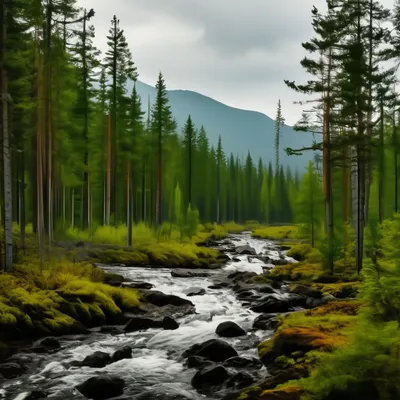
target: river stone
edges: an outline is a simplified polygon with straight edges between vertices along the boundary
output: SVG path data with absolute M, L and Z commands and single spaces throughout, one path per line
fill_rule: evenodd
M 191 384 L 195 389 L 209 389 L 213 387 L 222 385 L 229 377 L 228 371 L 222 366 L 211 366 L 213 367 L 208 367 L 201 370 L 196 373 L 192 379 Z
M 189 356 L 187 360 L 186 364 L 189 369 L 192 368 L 201 369 L 205 367 L 209 367 L 209 366 L 213 365 L 213 363 L 203 357 L 195 356 Z
M 168 295 L 158 291 L 145 291 L 144 294 L 145 300 L 152 304 L 157 306 L 160 307 L 168 305 L 178 306 L 189 305 L 194 306 L 192 302 L 174 295 Z
M 124 346 L 123 348 L 116 351 L 112 356 L 110 362 L 111 363 L 117 362 L 123 359 L 128 359 L 132 358 L 132 348 L 129 346 Z
M 36 389 L 29 393 L 27 397 L 24 398 L 24 400 L 36 400 L 44 398 L 47 398 L 49 395 L 50 394 L 40 389 Z
M 222 362 L 232 357 L 239 356 L 236 350 L 226 342 L 219 339 L 212 339 L 202 343 L 194 345 L 183 353 L 183 357 L 187 358 L 192 355 L 200 356 L 212 361 L 217 362 Z
M 139 281 L 134 281 L 130 282 L 123 282 L 122 285 L 124 287 L 135 289 L 146 289 L 148 290 L 153 288 L 155 286 L 152 284 L 147 282 Z
M 42 352 L 53 351 L 59 349 L 61 346 L 60 342 L 58 339 L 51 337 L 47 337 L 34 343 L 33 348 L 34 351 L 42 353 Z
M 180 270 L 172 270 L 171 272 L 171 276 L 173 277 L 180 278 L 184 278 L 203 277 L 209 277 L 210 275 L 209 273 L 203 272 L 190 271 Z
M 27 368 L 23 365 L 21 365 L 15 362 L 6 362 L 8 363 L 4 363 L 0 364 L 0 375 L 7 379 L 13 378 L 18 376 L 22 374 L 26 371 Z
M 246 387 L 249 386 L 257 381 L 257 380 L 253 375 L 246 371 L 241 371 L 236 374 L 227 380 L 226 385 L 228 387 L 236 387 L 237 389 L 241 389 Z
M 100 332 L 106 334 L 118 334 L 122 333 L 122 331 L 121 327 L 117 326 L 116 326 L 105 325 L 100 328 Z
M 233 256 L 232 261 L 236 263 L 241 261 L 239 258 L 235 257 L 234 258 Z
M 131 319 L 124 327 L 125 332 L 134 332 L 144 330 L 151 328 L 162 328 L 162 321 L 156 320 L 151 319 L 146 317 L 137 316 L 132 318 Z
M 102 368 L 109 364 L 111 359 L 110 355 L 107 353 L 100 351 L 96 351 L 96 352 L 88 356 L 83 360 L 81 365 L 93 368 Z
M 267 330 L 275 330 L 278 326 L 280 322 L 276 315 L 277 314 L 273 314 L 269 313 L 270 314 L 262 314 L 257 317 L 254 321 L 253 323 L 253 327 L 254 329 Z
M 203 295 L 206 293 L 205 289 L 198 287 L 191 287 L 187 289 L 182 292 L 188 296 L 188 297 L 199 296 Z
M 193 398 L 191 397 L 187 397 L 181 394 L 171 393 L 160 392 L 152 391 L 148 391 L 143 393 L 142 393 L 136 397 L 135 396 L 135 400 L 188 400 Z
M 288 312 L 292 307 L 292 305 L 288 298 L 281 299 L 274 295 L 267 295 L 251 308 L 252 311 L 262 313 L 279 313 Z
M 123 394 L 125 384 L 124 380 L 117 376 L 111 375 L 107 375 L 103 376 L 98 376 L 90 378 L 77 386 L 77 390 L 86 397 L 90 399 L 99 400 L 105 400 L 110 398 L 119 396 Z
M 263 365 L 259 359 L 254 357 L 247 356 L 240 356 L 236 357 L 233 357 L 226 360 L 223 364 L 224 367 L 229 368 L 242 368 L 251 369 L 249 368 L 261 369 Z
M 248 245 L 243 245 L 245 246 L 240 246 L 236 247 L 235 252 L 241 255 L 257 255 L 256 250 L 250 246 Z
M 164 331 L 165 330 L 175 330 L 179 328 L 179 323 L 171 317 L 165 316 L 162 323 Z
M 216 329 L 216 334 L 222 337 L 233 337 L 244 336 L 246 335 L 246 331 L 234 322 L 230 321 L 228 321 L 220 323 Z

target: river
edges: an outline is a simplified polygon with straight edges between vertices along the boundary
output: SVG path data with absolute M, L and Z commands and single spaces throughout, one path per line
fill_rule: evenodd
M 5 381 L 0 390 L 0 399 L 24 400 L 34 388 L 47 391 L 49 399 L 81 399 L 85 398 L 75 389 L 75 386 L 93 376 L 106 373 L 117 375 L 125 380 L 125 393 L 119 399 L 133 399 L 145 392 L 168 394 L 169 398 L 198 400 L 219 398 L 219 394 L 205 396 L 197 393 L 192 387 L 190 382 L 196 371 L 185 367 L 181 354 L 191 346 L 218 337 L 214 331 L 222 321 L 234 321 L 248 332 L 246 337 L 222 338 L 234 347 L 240 355 L 257 357 L 256 343 L 271 337 L 272 331 L 252 330 L 253 321 L 258 315 L 242 304 L 231 288 L 209 289 L 216 279 L 223 277 L 236 270 L 263 273 L 264 262 L 256 259 L 249 262 L 246 255 L 237 256 L 236 262 L 230 261 L 221 269 L 208 271 L 211 277 L 203 278 L 181 278 L 171 277 L 171 269 L 109 267 L 105 269 L 136 281 L 145 281 L 154 285 L 154 289 L 193 301 L 197 312 L 178 319 L 180 326 L 177 330 L 168 331 L 153 329 L 139 332 L 119 334 L 106 334 L 95 332 L 89 336 L 61 338 L 61 350 L 52 354 L 30 354 L 35 360 L 34 367 L 25 375 L 17 379 Z M 133 348 L 132 358 L 119 361 L 100 369 L 85 367 L 73 367 L 73 361 L 81 361 L 87 356 L 97 351 L 103 351 L 111 354 L 118 349 L 127 345 Z M 267 241 L 252 238 L 248 232 L 240 235 L 231 235 L 229 239 L 237 246 L 248 244 L 255 249 L 258 254 L 262 253 L 272 257 L 279 257 L 279 252 L 270 249 L 273 244 Z M 190 287 L 203 288 L 207 293 L 200 296 L 187 297 L 184 292 Z M 260 379 L 268 373 L 263 366 L 257 373 L 256 379 Z M 232 258 L 234 253 L 226 253 Z

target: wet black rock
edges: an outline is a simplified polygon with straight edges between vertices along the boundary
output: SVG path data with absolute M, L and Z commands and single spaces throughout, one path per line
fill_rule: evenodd
M 280 322 L 279 321 L 278 317 L 274 314 L 268 313 L 270 314 L 262 314 L 257 317 L 254 321 L 253 326 L 254 329 L 267 330 L 275 330 L 278 326 Z
M 224 341 L 217 339 L 212 339 L 202 343 L 194 345 L 183 353 L 183 357 L 187 358 L 192 355 L 200 356 L 212 361 L 217 362 L 222 362 L 232 357 L 238 356 L 237 351 L 230 345 Z
M 96 352 L 88 356 L 83 360 L 81 365 L 93 368 L 102 368 L 109 364 L 111 359 L 110 355 L 107 353 L 99 351 L 96 351 Z
M 223 364 L 224 367 L 229 368 L 243 368 L 250 369 L 252 368 L 257 369 L 261 369 L 263 365 L 259 359 L 254 357 L 244 356 L 239 356 L 237 357 L 233 357 L 226 360 Z
M 220 262 L 226 262 L 230 261 L 230 257 L 226 254 L 223 253 L 221 254 L 217 257 L 217 260 Z
M 188 297 L 199 296 L 204 295 L 206 292 L 204 288 L 195 287 L 191 287 L 187 289 L 182 292 L 188 296 Z
M 87 380 L 76 387 L 78 391 L 86 397 L 90 399 L 97 400 L 105 400 L 110 398 L 119 396 L 123 394 L 125 384 L 124 380 L 117 376 L 109 375 L 99 376 L 93 377 Z
M 196 373 L 192 379 L 191 383 L 194 388 L 200 390 L 204 390 L 220 386 L 229 378 L 229 374 L 227 370 L 222 366 L 211 366 L 213 367 L 208 367 L 201 370 Z
M 248 245 L 243 245 L 245 246 L 240 246 L 235 248 L 236 253 L 242 255 L 257 255 L 256 251 L 255 249 Z
M 125 287 L 126 287 L 134 289 L 151 289 L 155 286 L 152 284 L 147 282 L 139 281 L 133 281 L 131 282 L 125 282 L 121 284 Z
M 163 324 L 162 321 L 140 316 L 135 316 L 126 324 L 124 328 L 125 332 L 134 332 L 144 330 L 151 328 L 162 328 Z
M 36 389 L 29 393 L 27 397 L 24 398 L 24 400 L 37 400 L 41 399 L 46 398 L 48 397 L 49 393 L 39 389 Z
M 173 393 L 165 393 L 165 391 L 161 392 L 152 391 L 148 391 L 142 393 L 136 397 L 135 396 L 135 400 L 188 400 L 193 398 L 191 397 L 187 397 L 181 394 Z M 131 398 L 128 399 L 131 400 Z
M 194 306 L 192 302 L 174 295 L 170 295 L 157 291 L 145 291 L 144 296 L 145 300 L 154 305 L 160 307 L 168 305 L 178 306 L 189 305 Z
M 167 316 L 168 317 L 164 317 L 162 324 L 164 330 L 175 330 L 179 328 L 179 323 L 172 318 Z
M 322 291 L 319 290 L 306 285 L 297 285 L 292 288 L 291 293 L 310 297 L 316 299 L 321 299 L 323 295 Z
M 132 348 L 129 346 L 124 346 L 124 347 L 116 351 L 111 357 L 110 363 L 118 362 L 119 361 L 124 359 L 128 359 L 132 358 Z
M 288 312 L 292 307 L 292 306 L 288 299 L 281 299 L 273 295 L 268 295 L 257 304 L 250 308 L 252 311 L 262 313 L 277 313 Z
M 6 362 L 8 363 L 4 363 L 0 364 L 0 375 L 7 379 L 14 378 L 21 375 L 22 374 L 27 370 L 26 366 L 18 364 L 19 363 L 13 362 Z
M 233 337 L 244 336 L 246 335 L 246 331 L 234 322 L 230 321 L 228 321 L 220 323 L 216 329 L 216 334 L 222 337 Z
M 57 350 L 61 347 L 60 341 L 58 339 L 51 337 L 47 337 L 34 343 L 33 347 L 31 348 L 36 352 L 40 353 L 51 352 Z
M 213 365 L 213 363 L 205 358 L 204 357 L 196 356 L 190 356 L 187 358 L 186 365 L 190 370 L 190 368 L 201 369 L 205 367 L 209 367 L 209 366 Z
M 190 271 L 180 270 L 172 270 L 171 272 L 171 276 L 173 277 L 180 278 L 184 278 L 203 277 L 209 277 L 210 275 L 209 273 L 203 272 Z
M 100 328 L 100 332 L 106 334 L 119 334 L 123 332 L 123 330 L 118 326 L 113 326 L 105 325 Z
M 234 387 L 237 389 L 242 389 L 255 383 L 257 379 L 251 374 L 245 371 L 241 371 L 229 378 L 225 385 L 228 387 Z
M 240 258 L 234 257 L 233 256 L 232 261 L 236 263 L 236 262 L 240 262 L 242 260 L 238 259 Z

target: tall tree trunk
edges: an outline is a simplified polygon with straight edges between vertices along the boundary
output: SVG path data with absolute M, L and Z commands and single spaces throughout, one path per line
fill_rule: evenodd
M 394 110 L 393 115 L 393 142 L 394 164 L 394 212 L 397 213 L 398 211 L 398 152 L 397 145 L 398 147 L 397 138 L 396 116 L 396 112 Z
M 327 72 L 327 92 L 324 101 L 324 111 L 323 148 L 323 166 L 325 205 L 325 215 L 326 227 L 325 227 L 329 245 L 327 265 L 326 266 L 331 272 L 333 274 L 334 267 L 333 252 L 333 237 L 334 233 L 333 228 L 333 212 L 332 189 L 332 185 L 331 172 L 332 168 L 331 161 L 331 142 L 330 121 L 331 85 L 332 52 L 331 47 L 329 50 Z
M 11 162 L 10 141 L 8 127 L 8 101 L 9 101 L 7 72 L 5 64 L 6 48 L 7 26 L 7 0 L 1 0 L 0 3 L 0 36 L 0 52 L 1 80 L 1 128 L 3 151 L 3 165 L 4 211 L 4 240 L 5 262 L 5 270 L 9 272 L 13 271 L 13 253 L 12 230 L 12 203 Z
M 88 130 L 89 118 L 88 111 L 89 104 L 87 83 L 88 85 L 88 69 L 86 57 L 86 50 L 87 28 L 86 30 L 87 15 L 86 8 L 84 11 L 83 23 L 82 42 L 82 48 L 83 80 L 84 106 L 84 119 L 83 136 L 85 149 L 84 158 L 83 191 L 83 212 L 82 219 L 83 229 L 86 229 L 90 227 L 89 218 L 90 213 L 89 204 L 89 183 L 88 160 L 89 156 L 88 149 Z
M 111 202 L 111 117 L 109 113 L 108 118 L 108 132 L 107 155 L 107 167 L 106 190 L 106 216 L 105 221 L 106 225 L 110 225 Z
M 161 224 L 162 212 L 162 128 L 160 125 L 158 133 L 158 151 L 157 174 L 157 182 L 156 203 L 156 225 L 158 228 Z
M 146 223 L 147 217 L 146 213 L 147 209 L 147 205 L 146 186 L 146 156 L 143 157 L 142 174 L 142 214 L 143 222 Z
M 22 171 L 19 184 L 20 191 L 19 196 L 19 208 L 20 208 L 19 212 L 20 218 L 19 222 L 20 228 L 20 245 L 23 250 L 26 247 L 25 242 L 26 222 L 25 213 L 25 165 L 24 158 L 25 156 L 22 149 L 21 153 L 21 171 Z
M 379 144 L 379 174 L 378 197 L 378 204 L 379 218 L 379 222 L 382 223 L 384 216 L 384 176 L 385 174 L 384 167 L 384 111 L 383 101 L 381 98 L 380 105 L 380 121 Z
M 127 245 L 128 247 L 132 247 L 132 227 L 133 229 L 132 222 L 132 198 L 131 177 L 131 162 L 132 161 L 128 160 L 127 165 Z

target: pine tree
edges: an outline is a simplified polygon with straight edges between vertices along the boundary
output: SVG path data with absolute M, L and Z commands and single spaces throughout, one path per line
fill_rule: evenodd
M 281 105 L 281 101 L 279 100 L 278 102 L 275 123 L 275 151 L 276 155 L 275 168 L 275 173 L 277 174 L 279 170 L 280 166 L 280 143 L 282 131 L 283 126 L 285 121 L 283 116 L 282 113 Z
M 190 115 L 189 115 L 184 128 L 184 137 L 183 141 L 186 155 L 187 159 L 185 169 L 187 172 L 187 201 L 188 207 L 193 207 L 192 186 L 193 168 L 194 162 L 193 158 L 196 144 L 196 135 L 195 128 Z
M 126 104 L 125 93 L 125 85 L 128 79 L 136 81 L 137 77 L 137 71 L 132 59 L 128 44 L 124 35 L 124 31 L 120 28 L 119 21 L 114 14 L 107 38 L 108 49 L 106 52 L 105 64 L 108 74 L 111 78 L 110 92 L 111 126 L 111 168 L 112 172 L 111 183 L 112 192 L 110 208 L 116 224 L 117 219 L 117 180 L 117 160 L 116 156 L 117 152 L 118 137 L 118 133 L 117 129 L 118 125 L 118 108 Z
M 173 119 L 169 104 L 165 82 L 161 72 L 160 72 L 156 86 L 156 99 L 152 111 L 152 130 L 156 136 L 157 160 L 157 181 L 156 204 L 156 226 L 160 226 L 162 221 L 162 179 L 163 157 L 163 139 L 167 134 L 171 132 L 176 128 L 176 124 Z

